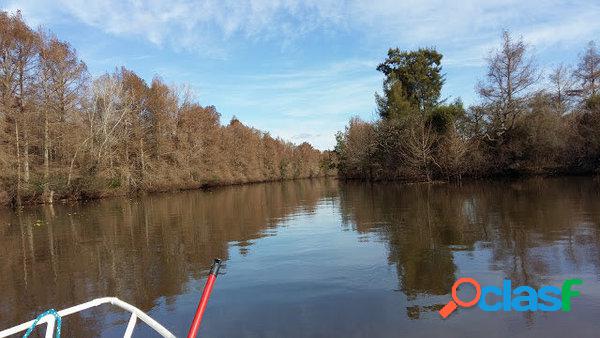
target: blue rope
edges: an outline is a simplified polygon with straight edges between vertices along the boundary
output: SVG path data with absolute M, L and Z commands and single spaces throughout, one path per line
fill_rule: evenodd
M 38 316 L 34 321 L 30 327 L 26 332 L 23 337 L 24 338 L 25 338 L 29 337 L 35 328 L 38 322 L 43 318 L 48 315 L 52 315 L 55 317 L 56 321 L 55 325 L 56 327 L 56 338 L 60 338 L 61 332 L 61 321 L 62 323 L 61 317 L 56 310 L 52 309 L 49 309 L 43 313 Z

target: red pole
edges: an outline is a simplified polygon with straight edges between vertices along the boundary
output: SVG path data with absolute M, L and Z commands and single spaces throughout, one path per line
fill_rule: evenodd
M 207 280 L 197 309 L 191 326 L 187 338 L 196 338 L 198 330 L 199 330 L 202 318 L 206 308 L 207 304 L 209 298 L 219 270 L 220 268 L 221 260 L 215 259 L 210 271 L 209 275 Z

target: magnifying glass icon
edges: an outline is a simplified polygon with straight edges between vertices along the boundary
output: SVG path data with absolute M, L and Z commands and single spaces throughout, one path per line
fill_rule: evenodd
M 447 303 L 440 311 L 439 309 L 439 314 L 445 319 L 460 306 L 466 308 L 474 306 L 479 300 L 481 296 L 481 286 L 477 281 L 472 278 L 460 278 L 453 284 L 452 289 L 452 300 Z M 463 284 L 470 284 L 476 289 L 476 294 L 474 298 L 470 301 L 466 302 L 461 300 L 457 295 L 457 291 L 458 287 Z

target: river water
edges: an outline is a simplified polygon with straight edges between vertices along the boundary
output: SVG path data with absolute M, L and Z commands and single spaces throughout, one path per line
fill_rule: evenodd
M 82 204 L 27 207 L 20 214 L 0 209 L 0 329 L 31 319 L 48 308 L 62 309 L 97 297 L 116 296 L 146 311 L 179 337 L 186 335 L 213 257 L 221 257 L 226 264 L 217 280 L 199 336 L 216 337 L 600 337 L 600 182 L 591 178 L 557 178 L 430 185 L 347 183 L 331 180 L 307 180 L 228 187 L 208 192 L 199 191 L 154 195 L 133 199 L 108 199 Z M 477 307 L 458 310 L 443 321 L 437 311 L 450 300 L 451 287 L 458 277 L 473 277 L 483 285 L 501 285 L 503 279 L 511 279 L 513 286 L 528 285 L 537 289 L 546 284 L 560 287 L 566 278 L 582 278 L 581 296 L 573 299 L 572 312 L 485 312 Z M 128 314 L 104 306 L 63 319 L 63 337 L 119 336 L 126 330 Z M 148 328 L 138 324 L 134 337 L 153 336 Z M 468 286 L 460 294 L 468 299 Z

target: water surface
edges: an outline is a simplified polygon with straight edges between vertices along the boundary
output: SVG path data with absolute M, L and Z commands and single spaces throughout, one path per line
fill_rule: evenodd
M 186 335 L 213 256 L 225 259 L 224 275 L 219 276 L 201 328 L 201 336 L 212 337 L 540 337 L 596 337 L 600 331 L 600 183 L 590 178 L 570 178 L 435 185 L 416 185 L 345 183 L 332 180 L 309 180 L 230 187 L 208 192 L 197 191 L 149 196 L 135 199 L 110 199 L 74 206 L 64 205 L 29 207 L 18 214 L 0 210 L 0 329 L 23 322 L 52 307 L 59 309 L 102 296 L 115 296 L 140 307 L 178 336 Z M 470 276 L 487 285 L 499 285 L 507 277 L 516 285 L 561 285 L 565 278 L 582 278 L 582 296 L 573 300 L 573 311 L 549 313 L 484 312 L 477 308 L 459 310 L 443 321 L 436 311 L 450 299 L 450 289 L 456 278 Z M 63 319 L 64 336 L 117 336 L 123 334 L 129 316 L 107 306 Z M 153 332 L 139 324 L 134 336 L 147 337 Z

